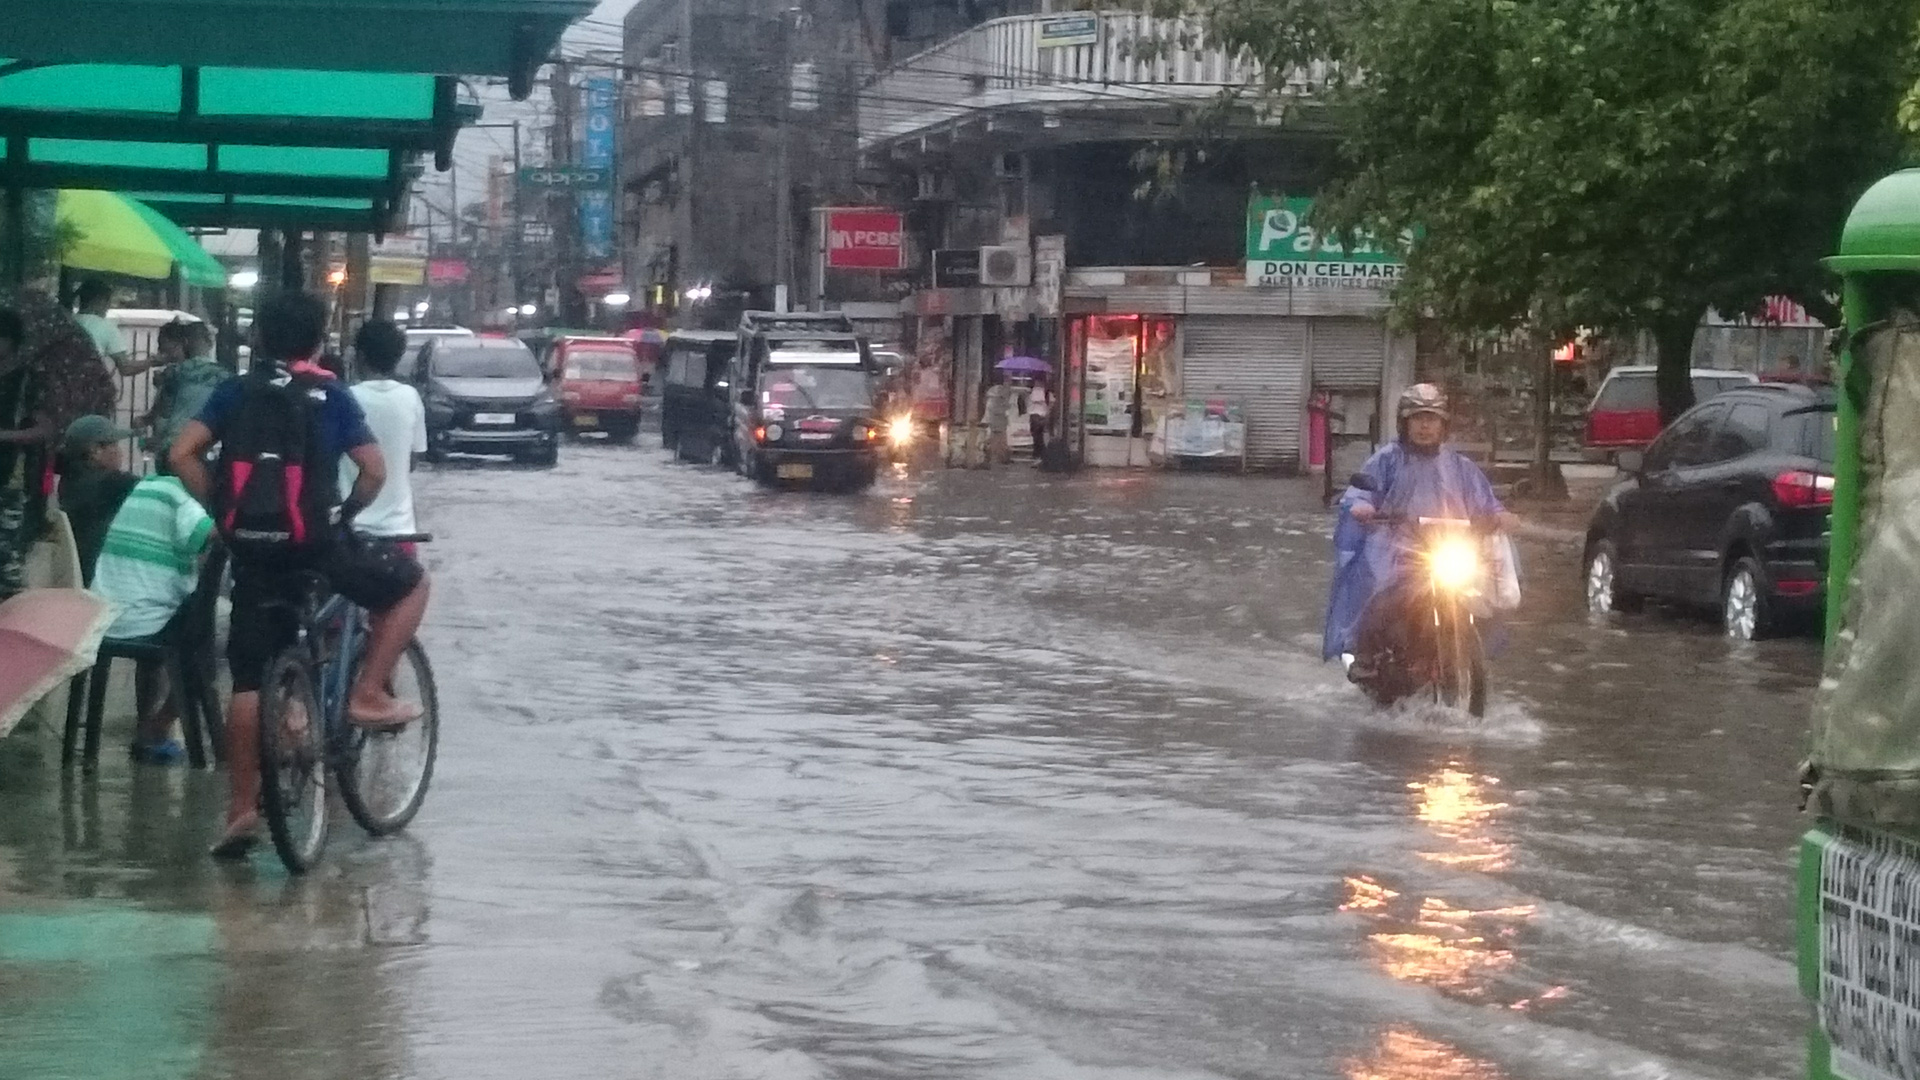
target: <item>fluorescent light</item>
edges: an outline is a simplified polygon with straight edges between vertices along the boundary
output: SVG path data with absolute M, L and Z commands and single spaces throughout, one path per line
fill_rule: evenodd
M 630 303 L 631 295 L 626 292 L 610 292 L 603 297 L 603 302 L 607 305 L 613 307 L 623 307 Z
M 229 287 L 238 290 L 248 290 L 254 288 L 259 282 L 259 272 L 252 270 L 241 270 L 230 275 L 228 283 Z

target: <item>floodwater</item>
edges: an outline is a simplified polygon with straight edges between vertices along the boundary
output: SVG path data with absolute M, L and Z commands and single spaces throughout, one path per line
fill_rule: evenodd
M 438 774 L 424 812 L 403 838 L 368 842 L 343 817 L 321 870 L 294 881 L 266 854 L 237 869 L 202 858 L 220 807 L 220 777 L 104 763 L 97 781 L 62 779 L 51 739 L 22 734 L 0 744 L 0 1077 L 795 1080 L 1079 1080 L 1789 1077 L 1801 1073 L 1804 1021 L 1792 971 L 1793 773 L 1818 658 L 1811 641 L 1730 646 L 1703 620 L 1661 612 L 1595 626 L 1580 611 L 1573 552 L 1525 543 L 1530 591 L 1484 722 L 1434 708 L 1374 712 L 1317 656 L 1330 527 L 1307 481 L 1181 475 L 900 472 L 862 496 L 759 492 L 727 473 L 669 463 L 657 448 L 569 447 L 553 472 L 455 463 L 419 478 L 435 595 L 427 632 L 446 718 Z

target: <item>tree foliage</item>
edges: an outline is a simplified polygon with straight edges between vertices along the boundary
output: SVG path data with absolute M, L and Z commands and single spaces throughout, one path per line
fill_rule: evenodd
M 1756 311 L 1767 294 L 1789 295 L 1832 323 L 1829 283 L 1817 260 L 1832 251 L 1848 208 L 1869 183 L 1900 163 L 1905 143 L 1898 110 L 1915 77 L 1911 39 L 1920 5 L 1914 0 L 1162 0 L 1162 9 L 1198 18 L 1214 40 L 1252 51 L 1279 89 L 1292 69 L 1316 60 L 1334 64 L 1324 98 L 1343 129 L 1347 171 L 1320 203 L 1321 226 L 1390 235 L 1420 229 L 1396 303 L 1461 334 L 1524 328 L 1558 336 L 1585 327 L 1611 333 L 1651 332 L 1660 347 L 1662 411 L 1669 416 L 1691 402 L 1687 369 L 1693 330 L 1709 306 L 1730 314 Z

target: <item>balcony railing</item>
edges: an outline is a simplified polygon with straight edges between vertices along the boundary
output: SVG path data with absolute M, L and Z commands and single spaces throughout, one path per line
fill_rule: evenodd
M 1131 13 L 1072 13 L 1097 20 L 1092 43 L 1043 44 L 1042 24 L 1057 32 L 1067 15 L 1014 16 L 984 23 L 875 75 L 861 91 L 858 112 L 862 148 L 920 134 L 961 117 L 1018 108 L 1067 111 L 1201 100 L 1229 91 L 1255 87 L 1260 81 L 1260 67 L 1244 55 L 1209 46 L 1195 28 L 1179 22 Z

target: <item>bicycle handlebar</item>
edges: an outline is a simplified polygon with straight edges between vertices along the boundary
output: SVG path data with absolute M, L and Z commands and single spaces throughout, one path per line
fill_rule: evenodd
M 378 535 L 355 530 L 354 534 L 358 539 L 368 541 L 380 541 L 396 543 L 428 543 L 433 541 L 433 534 L 424 532 L 386 535 L 382 534 Z

